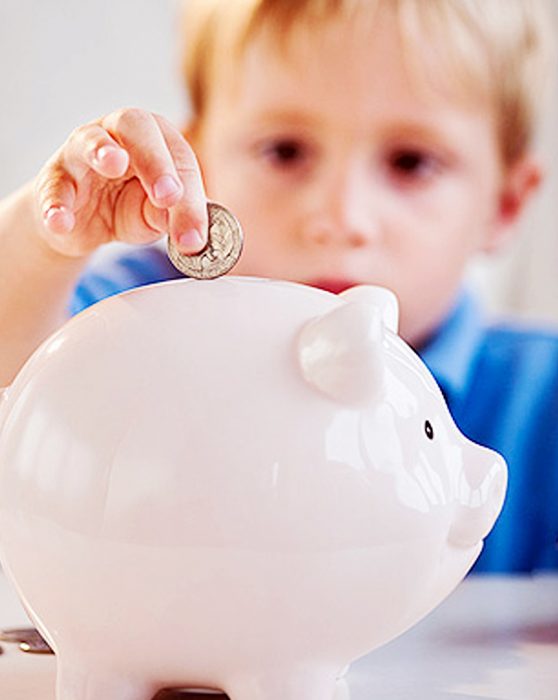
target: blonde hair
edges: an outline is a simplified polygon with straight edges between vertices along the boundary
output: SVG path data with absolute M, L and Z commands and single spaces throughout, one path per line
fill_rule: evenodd
M 377 12 L 386 10 L 393 13 L 397 20 L 404 53 L 414 77 L 424 84 L 448 79 L 464 94 L 476 91 L 492 100 L 497 121 L 502 162 L 509 166 L 525 153 L 532 144 L 542 103 L 554 64 L 555 30 L 555 12 L 548 0 L 186 0 L 183 20 L 184 36 L 183 68 L 190 99 L 193 124 L 203 119 L 211 88 L 225 62 L 238 61 L 250 40 L 262 29 L 270 30 L 280 44 L 293 39 L 297 28 L 314 28 L 318 23 L 338 18 L 367 17 L 373 21 Z M 424 37 L 429 39 L 431 56 L 424 58 Z

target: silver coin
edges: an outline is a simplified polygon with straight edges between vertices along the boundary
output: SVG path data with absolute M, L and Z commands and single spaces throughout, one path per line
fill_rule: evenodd
M 47 654 L 51 655 L 55 653 L 54 652 L 47 642 L 43 638 L 43 640 L 31 643 L 27 642 L 23 642 L 19 644 L 19 649 L 24 652 L 32 654 Z
M 195 255 L 185 255 L 180 253 L 169 236 L 168 243 L 168 256 L 175 267 L 186 276 L 198 279 L 212 279 L 222 276 L 232 269 L 238 260 L 242 251 L 243 241 L 243 234 L 238 220 L 223 206 L 209 201 L 208 206 L 209 225 L 208 230 L 208 242 L 204 249 Z
M 30 628 L 20 628 L 0 630 L 0 640 L 7 643 L 17 643 L 21 650 L 28 653 L 43 654 L 53 654 L 54 652 L 37 630 L 29 627 Z

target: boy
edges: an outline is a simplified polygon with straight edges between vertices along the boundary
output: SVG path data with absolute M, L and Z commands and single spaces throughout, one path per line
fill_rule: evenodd
M 0 211 L 0 384 L 7 384 L 37 344 L 66 318 L 69 298 L 74 312 L 101 297 L 132 286 L 177 276 L 158 246 L 128 252 L 100 270 L 85 270 L 90 254 L 105 242 L 153 243 L 167 230 L 185 253 L 201 250 L 206 237 L 205 187 L 209 197 L 232 209 L 247 233 L 244 254 L 232 273 L 287 279 L 337 291 L 358 283 L 375 283 L 394 289 L 400 299 L 402 336 L 421 353 L 443 389 L 456 422 L 469 437 L 500 451 L 509 462 L 510 482 L 506 507 L 477 564 L 477 570 L 518 571 L 558 568 L 558 430 L 558 337 L 506 328 L 485 328 L 473 300 L 460 289 L 466 262 L 478 251 L 493 251 L 503 246 L 541 175 L 531 147 L 540 80 L 552 40 L 543 0 L 305 0 L 290 4 L 280 0 L 191 0 L 186 21 L 186 73 L 194 110 L 185 140 L 164 118 L 133 109 L 120 110 L 76 130 L 42 170 L 35 182 L 4 202 Z

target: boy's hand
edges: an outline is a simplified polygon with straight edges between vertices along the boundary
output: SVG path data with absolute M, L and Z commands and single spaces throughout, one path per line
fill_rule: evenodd
M 64 255 L 74 257 L 87 255 L 101 245 L 114 240 L 140 244 L 152 243 L 167 231 L 183 253 L 194 253 L 204 247 L 207 235 L 207 206 L 199 167 L 192 149 L 177 129 L 162 117 L 137 109 L 122 109 L 75 130 L 66 142 L 43 167 L 36 181 L 36 194 L 41 220 L 41 234 L 51 248 Z

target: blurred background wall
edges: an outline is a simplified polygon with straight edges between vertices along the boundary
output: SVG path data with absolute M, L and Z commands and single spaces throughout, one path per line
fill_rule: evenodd
M 137 106 L 164 114 L 177 124 L 181 124 L 187 112 L 187 103 L 180 79 L 176 13 L 179 0 L 96 0 L 90 3 L 71 0 L 0 0 L 0 64 L 1 86 L 0 121 L 0 197 L 30 179 L 76 126 L 122 106 Z M 558 322 L 558 129 L 558 81 L 541 138 L 540 149 L 547 171 L 547 178 L 542 191 L 530 207 L 517 242 L 496 260 L 481 260 L 472 267 L 471 280 L 495 312 L 511 312 L 546 322 Z

